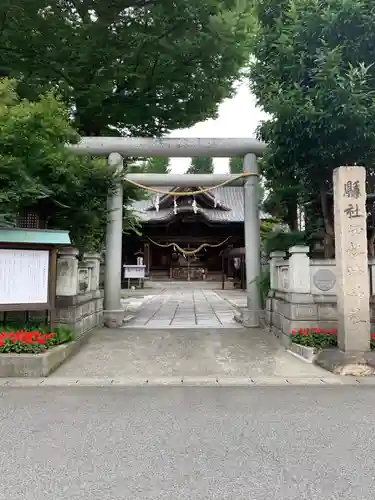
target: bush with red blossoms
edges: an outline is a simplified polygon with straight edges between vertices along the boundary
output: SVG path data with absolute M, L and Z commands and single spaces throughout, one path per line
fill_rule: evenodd
M 333 347 L 337 346 L 337 330 L 333 329 L 305 328 L 301 328 L 298 330 L 293 330 L 290 335 L 292 342 L 302 345 L 310 347 L 315 347 L 321 349 L 329 347 Z M 372 333 L 370 338 L 371 344 L 371 349 L 375 349 L 375 333 Z
M 0 353 L 41 353 L 57 345 L 73 340 L 73 335 L 70 329 L 66 328 L 57 328 L 52 332 L 41 328 L 27 329 L 29 328 L 15 329 L 5 328 L 0 333 Z

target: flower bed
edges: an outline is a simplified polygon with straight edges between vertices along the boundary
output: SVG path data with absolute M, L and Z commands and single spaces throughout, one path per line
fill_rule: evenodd
M 322 349 L 332 347 L 337 347 L 337 329 L 326 330 L 328 329 L 310 328 L 301 328 L 298 330 L 293 330 L 290 335 L 292 343 L 311 348 Z M 375 349 L 375 333 L 371 333 L 370 339 L 371 349 Z
M 59 345 L 69 342 L 73 340 L 73 333 L 70 329 L 63 327 L 58 327 L 52 332 L 45 328 L 20 328 L 16 329 L 8 327 L 2 329 L 0 332 L 0 353 L 18 353 L 39 354 Z
M 75 353 L 81 344 L 81 341 L 74 341 L 73 333 L 69 328 L 63 327 L 58 327 L 51 332 L 48 328 L 37 327 L 29 328 L 30 327 L 12 328 L 8 327 L 0 330 L 0 378 L 9 377 L 43 377 L 47 376 L 52 372 L 71 355 Z

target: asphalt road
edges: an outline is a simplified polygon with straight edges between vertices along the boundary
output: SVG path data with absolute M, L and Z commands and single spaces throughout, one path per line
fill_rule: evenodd
M 268 387 L 247 388 L 219 387 L 85 388 L 1 388 L 0 417 L 1 468 L 0 499 L 25 500 L 106 500 L 143 499 L 183 500 L 187 499 L 274 500 L 334 500 L 373 500 L 375 496 L 374 432 L 375 392 L 372 386 Z

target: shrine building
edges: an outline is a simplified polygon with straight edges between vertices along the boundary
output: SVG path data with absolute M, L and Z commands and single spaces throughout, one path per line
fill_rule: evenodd
M 205 191 L 198 187 L 156 188 L 166 194 L 154 194 L 150 198 L 134 202 L 131 208 L 142 222 L 142 235 L 123 235 L 123 264 L 137 264 L 137 258 L 142 257 L 146 268 L 146 276 L 155 281 L 164 280 L 222 280 L 223 262 L 222 255 L 231 249 L 244 246 L 244 189 L 240 186 L 227 186 L 190 196 L 174 196 L 172 192 L 186 192 Z M 261 213 L 261 220 L 267 217 Z

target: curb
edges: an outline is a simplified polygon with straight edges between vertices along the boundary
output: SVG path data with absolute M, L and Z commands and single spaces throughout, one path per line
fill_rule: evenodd
M 317 358 L 318 352 L 316 348 L 305 346 L 298 344 L 292 342 L 287 350 L 289 353 L 308 363 L 313 364 Z
M 204 387 L 246 387 L 250 388 L 266 386 L 305 386 L 350 385 L 354 386 L 363 385 L 375 385 L 375 377 L 366 377 L 362 378 L 333 376 L 329 377 L 308 377 L 304 378 L 296 377 L 258 377 L 254 378 L 242 377 L 238 378 L 192 377 L 169 377 L 141 378 L 100 378 L 94 377 L 78 378 L 60 378 L 52 376 L 48 378 L 0 378 L 0 387 L 21 388 L 31 387 L 35 388 L 50 387 L 118 387 Z

